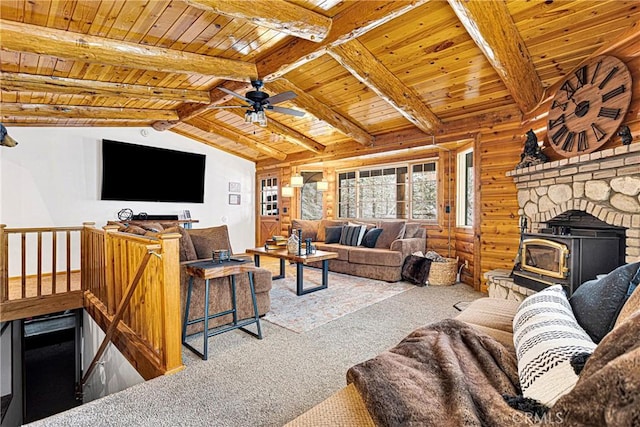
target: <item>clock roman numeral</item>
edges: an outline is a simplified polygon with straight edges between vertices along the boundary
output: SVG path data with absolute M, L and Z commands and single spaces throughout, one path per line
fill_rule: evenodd
M 600 60 L 596 65 L 590 84 L 594 84 L 595 82 L 601 66 L 602 64 L 602 60 Z
M 567 99 L 571 99 L 576 91 L 576 88 L 574 88 L 570 81 L 566 80 L 563 84 L 560 89 L 565 91 L 567 94 Z
M 602 95 L 602 101 L 603 103 L 609 100 L 610 99 L 615 97 L 625 92 L 625 85 L 622 85 Z
M 572 151 L 575 137 L 575 132 L 569 131 L 571 132 L 568 132 L 567 136 L 561 148 L 565 151 Z
M 552 129 L 556 127 L 558 125 L 562 123 L 565 123 L 565 115 L 563 114 L 554 120 L 552 119 L 549 120 L 549 128 Z
M 568 103 L 569 102 L 561 103 L 556 100 L 554 100 L 552 104 L 551 108 L 554 109 L 558 107 L 563 111 L 565 111 L 567 107 Z
M 619 67 L 615 66 L 616 67 L 613 67 L 598 87 L 601 90 L 605 87 L 607 83 L 611 80 L 619 70 Z
M 603 140 L 606 136 L 607 135 L 606 132 L 601 129 L 596 123 L 592 123 L 591 126 L 592 130 L 598 142 L 599 141 Z
M 587 134 L 586 130 L 582 130 L 578 135 L 577 151 L 584 151 L 588 149 Z
M 569 130 L 566 125 L 563 124 L 561 128 L 556 131 L 552 136 L 551 138 L 554 144 L 558 146 L 559 143 Z
M 621 111 L 621 109 L 617 109 L 604 107 L 601 107 L 599 113 L 598 112 L 598 117 L 604 117 L 612 119 L 617 119 Z
M 585 65 L 579 69 L 574 73 L 577 79 L 577 83 L 576 89 L 578 89 L 584 86 L 587 82 L 587 65 Z

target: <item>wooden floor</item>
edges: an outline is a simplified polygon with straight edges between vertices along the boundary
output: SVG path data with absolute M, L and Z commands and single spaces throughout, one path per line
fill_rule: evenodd
M 38 281 L 37 276 L 28 276 L 25 281 L 25 293 L 24 297 L 28 298 L 40 295 L 52 295 L 52 275 L 42 275 L 40 286 L 41 291 L 38 294 Z M 68 285 L 67 280 L 67 276 L 66 272 L 56 274 L 56 278 L 55 293 L 64 293 L 68 291 L 74 291 L 81 290 L 81 276 L 80 271 L 71 272 Z M 21 278 L 9 278 L 9 300 L 17 300 L 23 298 L 22 291 L 22 283 Z
M 19 277 L 9 278 L 9 300 L 17 300 L 22 298 L 22 283 Z M 38 296 L 38 285 L 37 276 L 28 276 L 25 281 L 26 287 L 26 298 Z M 271 271 L 276 275 L 279 271 L 279 260 L 268 256 L 263 256 L 260 258 L 261 266 Z M 66 272 L 56 274 L 56 293 L 62 293 L 67 292 L 67 276 Z M 40 295 L 52 295 L 52 275 L 43 275 L 41 281 L 41 290 Z M 75 271 L 70 274 L 70 291 L 81 290 L 81 275 L 80 271 Z

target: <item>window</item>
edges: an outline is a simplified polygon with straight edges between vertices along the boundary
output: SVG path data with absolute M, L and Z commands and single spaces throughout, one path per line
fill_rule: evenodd
M 263 216 L 278 216 L 278 185 L 277 178 L 265 178 L 261 179 L 260 184 L 261 199 L 260 206 L 260 214 Z
M 437 220 L 437 182 L 436 163 L 432 161 L 426 163 L 419 163 L 407 165 L 392 165 L 368 169 L 345 171 L 338 173 L 338 217 L 345 218 L 388 219 L 392 218 L 424 220 Z
M 317 182 L 322 180 L 323 176 L 323 172 L 302 172 L 301 174 L 303 178 L 303 186 L 301 189 L 300 219 L 311 220 L 322 219 L 323 215 L 323 192 L 317 189 Z
M 457 226 L 462 227 L 469 226 L 473 226 L 474 179 L 473 166 L 473 152 L 471 148 L 457 154 L 457 207 L 456 216 Z

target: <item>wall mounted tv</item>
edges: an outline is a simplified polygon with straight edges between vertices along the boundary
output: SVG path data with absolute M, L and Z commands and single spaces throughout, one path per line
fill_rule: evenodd
M 198 154 L 102 139 L 102 177 L 101 200 L 203 203 L 204 199 L 205 165 L 206 155 Z

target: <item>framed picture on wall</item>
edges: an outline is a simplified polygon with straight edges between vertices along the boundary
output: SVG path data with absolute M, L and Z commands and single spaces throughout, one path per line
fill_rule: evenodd
M 237 182 L 229 182 L 229 192 L 235 193 L 239 193 L 241 190 L 241 183 Z
M 241 203 L 241 195 L 239 194 L 229 194 L 229 204 L 232 205 L 240 205 Z

